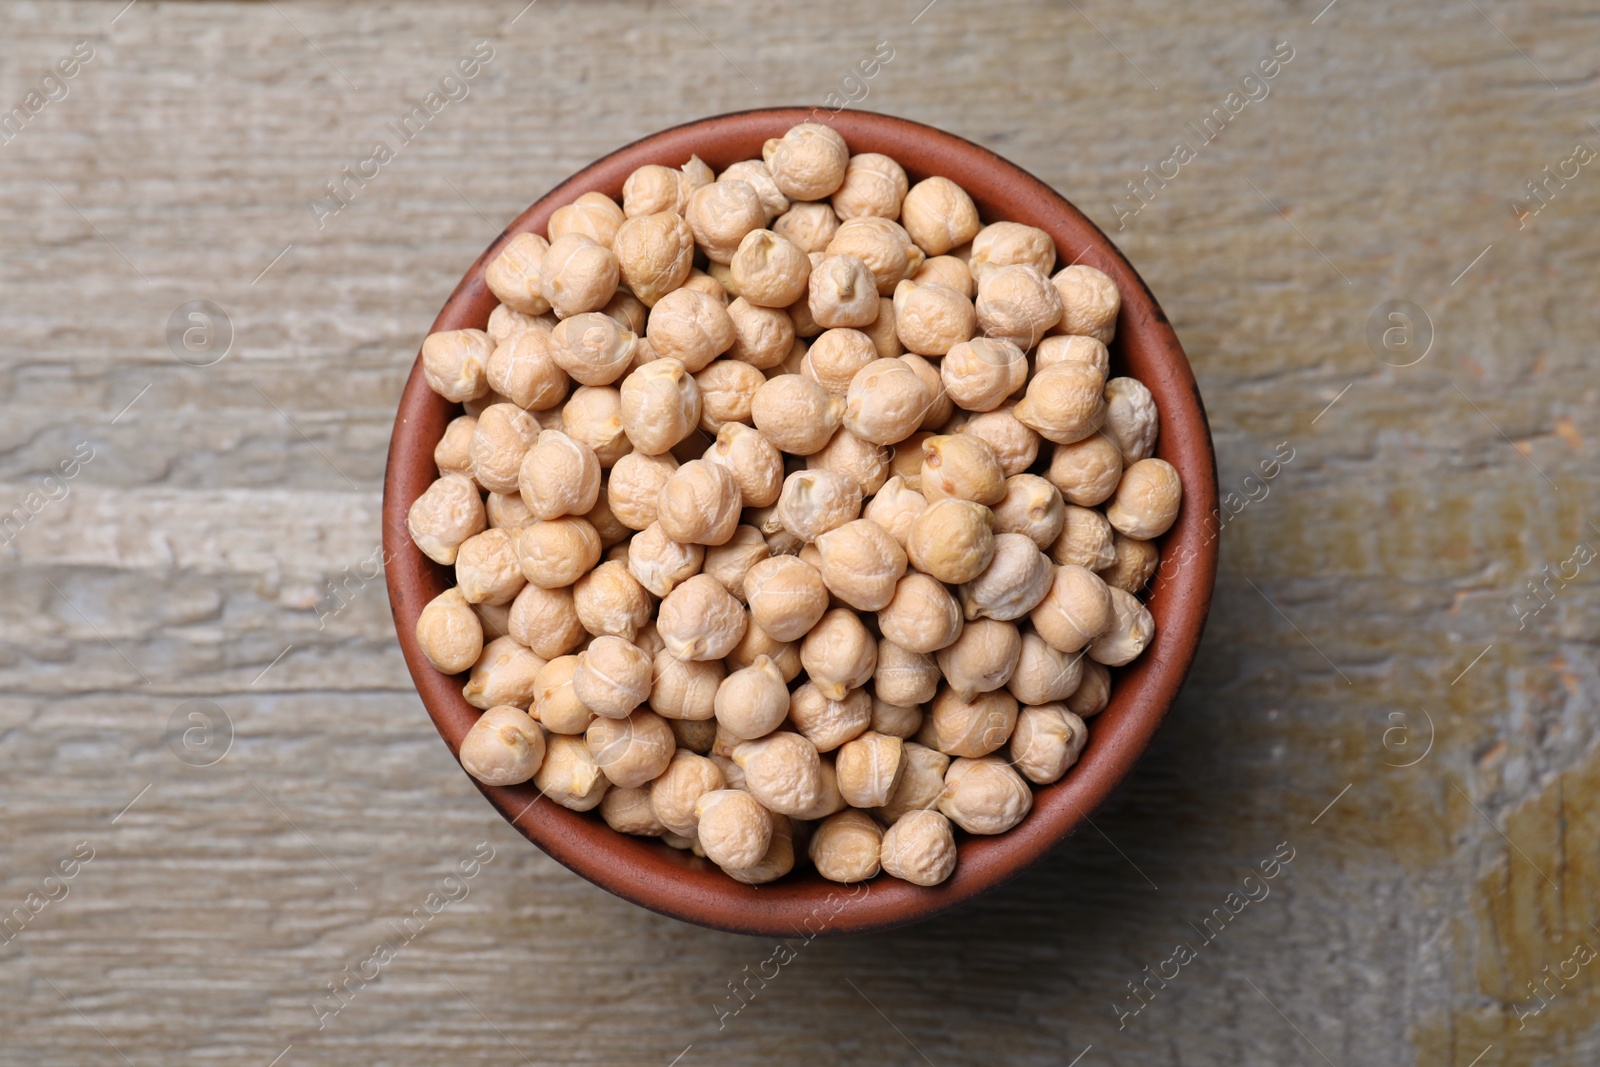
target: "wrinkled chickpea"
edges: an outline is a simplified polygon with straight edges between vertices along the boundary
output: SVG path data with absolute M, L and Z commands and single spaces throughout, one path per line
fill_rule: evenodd
M 862 511 L 862 517 L 876 523 L 884 529 L 904 548 L 908 542 L 912 521 L 928 507 L 928 501 L 919 493 L 907 486 L 904 478 L 897 475 L 888 479 L 873 496 Z
M 870 520 L 856 519 L 818 535 L 815 541 L 821 560 L 820 573 L 829 590 L 847 604 L 861 611 L 877 611 L 889 604 L 896 591 L 896 584 L 906 572 L 907 558 L 903 548 L 885 529 Z
M 711 361 L 731 347 L 736 333 L 726 308 L 712 297 L 692 289 L 678 289 L 663 297 L 652 307 L 646 329 L 647 336 L 659 357 L 678 359 L 691 374 L 704 369 Z
M 632 362 L 637 341 L 636 336 L 612 318 L 599 312 L 586 312 L 572 315 L 557 325 L 549 336 L 549 353 L 556 364 L 572 378 L 582 384 L 593 386 L 610 385 L 624 375 Z
M 942 360 L 939 369 L 944 390 L 955 404 L 968 411 L 992 411 L 1027 383 L 1028 365 L 1022 350 L 1008 339 L 979 337 L 953 345 Z
M 910 188 L 902 202 L 901 221 L 916 244 L 929 256 L 940 256 L 974 239 L 981 225 L 976 207 L 969 195 L 949 178 L 935 176 L 920 181 Z
M 509 493 L 489 493 L 485 501 L 485 508 L 489 527 L 507 530 L 512 533 L 535 520 L 517 490 Z
M 897 358 L 911 368 L 921 382 L 929 400 L 919 426 L 924 431 L 936 429 L 950 420 L 955 410 L 954 403 L 948 394 L 943 382 L 940 369 L 927 359 L 914 353 L 904 353 Z M 920 468 L 920 438 L 928 435 L 913 433 L 905 442 L 916 444 L 911 453 L 917 456 L 916 468 Z
M 424 655 L 435 668 L 445 674 L 457 674 L 470 668 L 476 662 L 484 647 L 484 635 L 481 621 L 459 589 L 449 588 L 429 602 L 419 614 L 415 629 L 418 644 Z
M 497 343 L 501 342 L 521 331 L 538 328 L 546 332 L 554 326 L 557 320 L 547 312 L 535 315 L 518 311 L 502 303 L 497 305 L 490 315 L 486 329 L 491 338 Z
M 986 440 L 974 434 L 936 435 L 923 443 L 923 459 L 919 480 L 920 491 L 930 504 L 951 497 L 986 505 L 999 503 L 1005 496 L 1005 475 L 996 455 Z
M 771 826 L 771 840 L 766 853 L 756 865 L 746 868 L 724 868 L 724 873 L 729 877 L 744 884 L 757 885 L 766 884 L 784 876 L 793 869 L 795 860 L 795 829 L 789 818 L 769 811 L 768 816 Z
M 460 545 L 455 563 L 456 587 L 470 604 L 508 605 L 525 585 L 511 534 L 504 530 L 490 529 L 473 536 Z
M 696 458 L 680 465 L 669 477 L 662 489 L 657 504 L 658 522 L 663 532 L 673 540 L 687 544 L 724 545 L 733 535 L 740 518 L 741 490 L 730 469 L 720 464 Z
M 1024 263 L 1000 267 L 991 267 L 980 274 L 975 308 L 978 325 L 987 336 L 1007 339 L 1024 349 L 1032 349 L 1059 320 L 1062 313 L 1059 294 L 1044 274 Z
M 877 621 L 884 638 L 905 650 L 917 653 L 933 653 L 949 645 L 958 638 L 963 628 L 963 619 L 961 609 L 955 598 L 943 584 L 929 575 L 916 571 L 911 571 L 898 580 L 890 601 L 878 612 Z
M 419 549 L 433 561 L 447 566 L 454 564 L 460 544 L 486 528 L 486 517 L 478 488 L 469 476 L 453 472 L 443 474 L 409 507 L 407 521 L 410 536 Z
M 1097 370 L 1103 379 L 1109 375 L 1109 353 L 1105 344 L 1092 337 L 1073 335 L 1054 335 L 1042 339 L 1038 344 L 1035 354 L 1035 372 L 1040 371 L 1055 363 L 1064 362 L 1076 362 L 1088 365 Z
M 544 731 L 522 709 L 512 706 L 496 706 L 485 711 L 467 732 L 460 745 L 459 758 L 464 769 L 480 782 L 492 786 L 508 786 L 522 783 L 533 777 L 545 755 Z
M 1013 411 L 1014 405 L 1006 405 L 991 411 L 974 415 L 963 424 L 958 432 L 980 438 L 990 445 L 1004 475 L 1008 479 L 1027 471 L 1033 464 L 1038 454 L 1040 439 L 1036 433 L 1016 419 Z
M 825 251 L 825 256 L 852 256 L 864 263 L 873 277 L 877 293 L 884 297 L 892 297 L 899 283 L 920 268 L 925 256 L 901 226 L 890 219 L 873 216 L 865 216 L 842 221 Z
M 814 123 L 802 123 L 791 128 L 780 138 L 769 139 L 763 146 L 762 156 L 778 187 L 790 199 L 802 201 L 820 201 L 834 194 L 844 182 L 850 156 L 844 138 L 830 127 Z
M 654 604 L 649 592 L 630 572 L 626 563 L 608 560 L 578 579 L 571 592 L 573 610 L 585 631 L 597 637 L 612 635 L 631 642 L 642 628 L 648 624 Z
M 1118 588 L 1109 588 L 1114 618 L 1105 631 L 1088 646 L 1087 655 L 1095 661 L 1110 666 L 1123 666 L 1139 656 L 1153 639 L 1155 627 L 1152 615 L 1137 597 Z
M 830 701 L 846 701 L 847 693 L 864 685 L 872 677 L 876 664 L 876 641 L 855 612 L 844 608 L 834 608 L 827 611 L 801 642 L 800 656 L 802 664 L 817 692 Z M 870 702 L 863 693 L 863 729 L 870 718 Z M 834 747 L 819 745 L 819 749 L 826 751 Z M 795 717 L 795 709 L 791 705 L 791 717 Z
M 820 753 L 830 752 L 864 732 L 871 723 L 871 699 L 863 689 L 852 689 L 835 698 L 829 696 L 814 680 L 797 688 L 789 697 L 788 720 L 792 727 L 811 742 Z
M 629 218 L 616 233 L 613 246 L 621 280 L 644 305 L 653 307 L 660 299 L 686 283 L 692 270 L 694 249 L 694 236 L 689 226 L 679 214 L 670 210 Z
M 862 882 L 875 876 L 880 869 L 880 858 L 884 829 L 865 812 L 851 809 L 838 812 L 825 818 L 816 829 L 809 844 L 808 853 L 819 875 L 830 881 L 841 883 Z
M 1055 445 L 1047 475 L 1068 503 L 1085 507 L 1094 507 L 1109 499 L 1120 482 L 1123 470 L 1123 459 L 1118 445 L 1105 432 L 1099 432 L 1072 443 Z
M 576 609 L 573 590 L 569 588 L 546 589 L 535 585 L 525 585 L 513 600 L 507 622 L 507 633 L 545 660 L 552 660 L 573 650 L 589 636 Z
M 960 584 L 971 580 L 986 569 L 993 557 L 993 514 L 986 506 L 955 497 L 948 497 L 933 503 L 913 520 L 906 548 L 911 563 L 919 570 L 949 584 Z
M 1031 612 L 1029 618 L 1038 634 L 1046 641 L 1061 652 L 1076 653 L 1102 634 L 1111 625 L 1113 613 L 1109 587 L 1094 573 L 1080 566 L 1064 565 L 1057 568 L 1049 593 Z
M 462 415 L 451 420 L 433 453 L 435 465 L 440 474 L 457 473 L 472 477 L 471 442 L 478 418 L 468 415 Z
M 828 203 L 793 202 L 788 211 L 774 219 L 770 226 L 773 231 L 793 243 L 807 253 L 821 253 L 831 240 L 839 225 L 839 219 Z
M 1085 719 L 1097 714 L 1108 705 L 1111 693 L 1111 678 L 1109 669 L 1095 661 L 1084 659 L 1082 663 L 1082 679 L 1077 689 L 1066 700 L 1069 710 Z
M 684 216 L 694 234 L 695 241 L 713 263 L 729 264 L 744 237 L 750 232 L 764 227 L 767 222 L 766 210 L 756 189 L 744 180 L 728 179 L 703 186 L 690 195 Z
M 795 641 L 806 635 L 828 609 L 829 590 L 820 571 L 795 556 L 777 555 L 753 564 L 745 576 L 744 588 L 752 620 L 773 639 L 780 641 Z
M 734 339 L 726 354 L 729 359 L 737 360 L 763 371 L 776 367 L 788 357 L 795 344 L 795 322 L 784 309 L 757 306 L 741 297 L 728 304 L 727 311 L 734 328 Z
M 998 533 L 994 539 L 995 550 L 989 568 L 961 588 L 963 610 L 968 620 L 981 618 L 1008 622 L 1025 616 L 1049 591 L 1053 578 L 1053 564 L 1027 536 L 1015 533 Z
M 761 160 L 742 160 L 731 165 L 716 177 L 718 181 L 737 180 L 747 182 L 757 192 L 769 223 L 789 210 L 791 203 L 778 187 L 766 165 Z
M 729 264 L 731 276 L 741 298 L 752 304 L 773 309 L 784 308 L 794 303 L 807 293 L 811 262 L 806 252 L 794 243 L 770 230 L 755 229 L 743 236 Z
M 699 427 L 711 434 L 717 434 L 725 424 L 750 422 L 753 397 L 766 380 L 763 374 L 750 364 L 733 359 L 718 359 L 693 377 L 699 391 L 700 407 Z
M 704 561 L 704 545 L 680 542 L 670 537 L 658 521 L 650 524 L 630 541 L 627 565 L 630 572 L 649 592 L 664 598 L 679 585 L 700 572 Z
M 536 522 L 517 531 L 513 542 L 524 576 L 530 583 L 546 588 L 556 588 L 570 585 L 599 562 L 602 549 L 598 533 L 586 520 L 570 515 L 546 521 Z
M 1182 500 L 1182 485 L 1176 469 L 1163 459 L 1151 458 L 1141 460 L 1126 468 L 1106 512 L 1106 516 L 1111 525 L 1126 536 L 1142 540 L 1150 540 L 1166 532 L 1176 519 Z
M 1105 385 L 1106 411 L 1103 432 L 1118 448 L 1124 463 L 1133 463 L 1148 458 L 1152 455 L 1159 427 L 1158 412 L 1151 392 L 1142 382 L 1130 377 L 1111 378 Z
M 642 530 L 657 520 L 657 503 L 661 489 L 679 463 L 670 455 L 650 455 L 636 451 L 623 455 L 613 466 L 606 486 L 607 500 L 613 515 L 624 525 L 633 530 Z
M 486 377 L 491 388 L 507 397 L 512 404 L 527 411 L 541 411 L 554 407 L 566 397 L 571 382 L 553 356 L 550 339 L 554 331 L 537 328 L 518 332 L 501 341 L 494 349 L 486 365 Z
M 1111 563 L 1096 571 L 1109 586 L 1130 593 L 1137 594 L 1147 585 L 1157 568 L 1159 561 L 1159 550 L 1152 542 L 1130 538 L 1118 532 L 1113 534 L 1113 558 Z
M 813 542 L 819 535 L 855 519 L 859 515 L 862 497 L 860 486 L 850 478 L 825 470 L 795 471 L 786 478 L 777 505 L 777 516 L 783 528 L 805 543 Z
M 900 215 L 902 203 L 909 189 L 909 182 L 905 171 L 897 161 L 878 153 L 862 153 L 850 156 L 841 186 L 831 196 L 834 212 L 843 220 L 873 215 L 893 220 Z
M 726 665 L 733 670 L 750 666 L 762 655 L 768 656 L 778 667 L 786 683 L 793 682 L 799 675 L 802 669 L 797 642 L 779 642 L 753 622 L 748 623 L 744 635 L 725 657 Z
M 746 788 L 766 809 L 779 814 L 803 815 L 816 804 L 821 790 L 821 762 L 816 746 L 798 733 L 777 732 L 760 739 L 744 741 L 733 748 L 732 759 L 743 770 Z
M 878 445 L 893 445 L 908 438 L 917 431 L 933 400 L 927 387 L 911 365 L 900 358 L 871 358 L 856 369 L 846 385 L 843 424 L 849 432 L 862 439 Z M 856 331 L 829 331 L 818 338 L 807 355 L 807 364 L 815 371 L 819 365 L 816 352 L 831 334 L 850 333 L 865 337 Z
M 881 845 L 881 864 L 884 871 L 894 877 L 922 886 L 935 886 L 948 879 L 956 866 L 957 852 L 950 821 L 942 812 L 930 810 L 910 811 L 892 824 L 885 833 Z
M 541 293 L 559 319 L 600 309 L 614 296 L 620 277 L 618 260 L 610 249 L 581 234 L 570 233 L 552 242 L 540 266 Z
M 656 359 L 635 369 L 623 380 L 620 390 L 620 417 L 623 429 L 635 452 L 656 455 L 666 453 L 692 433 L 700 421 L 703 400 L 698 383 L 679 359 L 667 357 Z
M 471 668 L 468 681 L 462 691 L 464 699 L 473 706 L 484 710 L 499 705 L 511 705 L 525 709 L 531 704 L 536 690 L 536 677 L 546 662 L 510 637 L 505 635 L 488 642 Z
M 1114 560 L 1113 529 L 1103 514 L 1096 510 L 1069 504 L 1064 510 L 1064 521 L 1060 536 L 1049 548 L 1050 557 L 1059 565 L 1075 565 L 1094 571 L 1099 571 L 1111 565 Z
M 652 710 L 671 720 L 703 721 L 712 719 L 715 713 L 715 695 L 725 675 L 725 669 L 720 661 L 699 661 L 680 659 L 663 649 L 654 654 L 651 692 L 648 699 Z
M 1030 781 L 1042 785 L 1056 782 L 1076 763 L 1087 740 L 1087 729 L 1082 719 L 1068 710 L 1063 703 L 1023 708 L 1010 743 L 1011 763 Z
M 739 487 L 742 507 L 765 508 L 775 503 L 781 491 L 783 474 L 783 455 L 761 432 L 741 423 L 730 422 L 723 425 L 717 432 L 717 441 L 704 453 L 703 460 L 728 468 Z
M 668 831 L 685 836 L 693 835 L 698 824 L 696 805 L 704 794 L 725 788 L 725 781 L 721 772 L 709 758 L 680 749 L 673 754 L 666 768 L 649 786 L 651 803 L 657 817 Z
M 903 739 L 911 738 L 921 727 L 923 716 L 922 707 L 915 705 L 906 706 L 891 704 L 875 695 L 872 702 L 872 716 L 868 727 L 872 731 Z M 879 670 L 875 668 L 874 677 L 875 681 Z
M 936 661 L 931 654 L 913 652 L 885 638 L 879 642 L 877 663 L 873 675 L 874 692 L 878 698 L 901 706 L 914 706 L 923 704 L 933 699 L 940 677 Z
M 894 328 L 905 347 L 915 354 L 943 356 L 951 347 L 972 337 L 977 321 L 973 302 L 957 290 L 941 284 L 923 283 L 909 279 L 898 282 L 893 295 Z
M 944 777 L 952 758 L 934 748 L 912 741 L 905 741 L 902 750 L 902 769 L 900 778 L 888 800 L 877 808 L 875 815 L 892 825 L 911 812 L 934 809 L 944 786 Z
M 656 778 L 668 767 L 676 748 L 676 738 L 666 720 L 648 710 L 641 708 L 622 718 L 598 718 L 588 726 L 584 741 L 597 765 L 612 785 L 638 789 Z
M 847 478 L 858 486 L 864 498 L 869 497 L 878 491 L 887 479 L 890 468 L 890 452 L 888 448 L 864 440 L 842 427 L 823 449 L 805 458 L 806 469 L 829 471 Z
M 1011 735 L 1018 716 L 1018 702 L 1007 690 L 980 692 L 963 699 L 953 688 L 945 688 L 934 700 L 924 726 L 928 738 L 938 750 L 948 756 L 972 758 L 985 756 L 1003 747 Z
M 722 545 L 707 548 L 702 571 L 719 581 L 729 592 L 742 601 L 746 599 L 744 584 L 748 572 L 752 566 L 770 556 L 770 550 L 763 535 L 756 527 L 739 525 L 729 540 Z
M 856 808 L 875 808 L 886 804 L 898 784 L 904 769 L 902 738 L 868 730 L 840 746 L 836 759 L 837 784 L 841 795 L 848 804 Z
M 1042 275 L 1048 277 L 1054 268 L 1056 257 L 1054 242 L 1046 232 L 1038 228 L 1003 220 L 986 226 L 973 237 L 968 265 L 981 287 L 984 274 L 989 271 L 1013 265 L 1030 265 Z
M 905 354 L 905 348 L 896 330 L 893 299 L 887 297 L 879 297 L 879 313 L 874 321 L 860 330 L 872 341 L 879 359 L 892 359 Z
M 593 509 L 599 496 L 601 479 L 599 459 L 590 447 L 558 430 L 544 430 L 527 451 L 520 464 L 518 487 L 523 501 L 535 519 L 548 520 L 567 515 L 581 515 Z
M 622 788 L 613 786 L 606 791 L 599 806 L 601 816 L 609 827 L 617 832 L 639 836 L 660 837 L 666 832 L 650 803 L 648 787 Z
M 970 302 L 976 296 L 976 284 L 964 260 L 951 255 L 940 255 L 927 258 L 919 269 L 908 279 L 920 285 L 941 285 L 958 292 Z
M 490 392 L 485 374 L 486 366 L 496 344 L 484 330 L 464 329 L 429 334 L 423 342 L 421 356 L 425 379 L 432 390 L 448 400 L 459 402 L 475 400 Z
M 877 351 L 870 338 L 860 330 L 837 328 L 825 331 L 812 342 L 801 362 L 801 373 L 815 382 L 830 394 L 837 397 L 846 397 L 851 383 L 857 373 L 878 359 Z
M 1032 808 L 1032 793 L 1026 781 L 1002 759 L 991 755 L 977 758 L 956 758 L 946 773 L 945 788 L 938 802 L 939 810 L 958 826 L 970 833 L 987 835 L 1003 833 L 1018 824 Z
M 598 244 L 609 248 L 625 218 L 622 208 L 603 193 L 592 191 L 581 194 L 575 201 L 554 210 L 548 222 L 547 231 L 550 240 L 554 241 L 569 233 L 582 234 Z
M 789 713 L 790 695 L 782 672 L 770 657 L 762 655 L 748 667 L 733 671 L 722 680 L 714 699 L 715 716 L 720 727 L 735 739 L 748 740 L 764 736 L 781 726 Z
M 485 269 L 485 283 L 503 305 L 523 314 L 539 315 L 552 310 L 542 291 L 541 268 L 549 245 L 545 238 L 536 234 L 524 233 L 515 235 Z
M 771 841 L 772 823 L 768 813 L 750 793 L 735 789 L 721 789 L 702 794 L 696 803 L 697 837 L 707 857 L 722 868 L 741 869 L 755 866 L 767 852 Z
M 1108 345 L 1114 337 L 1117 317 L 1121 306 L 1120 292 L 1110 277 L 1098 269 L 1082 264 L 1067 267 L 1053 276 L 1052 281 L 1060 296 L 1063 308 L 1063 315 L 1058 327 L 1059 333 L 1091 337 Z
M 1021 636 L 1016 626 L 1010 622 L 984 618 L 969 620 L 955 641 L 936 653 L 936 659 L 952 693 L 960 700 L 971 701 L 979 694 L 992 692 L 1002 688 L 1014 672 L 1021 651 Z
M 623 185 L 623 212 L 628 219 L 664 212 L 681 212 L 686 206 L 689 189 L 679 171 L 657 164 L 648 164 L 633 171 Z
M 553 734 L 582 735 L 596 715 L 578 699 L 573 688 L 573 679 L 578 663 L 577 655 L 564 655 L 550 661 L 535 675 L 534 696 L 530 715 Z
M 1019 533 L 1025 535 L 1040 549 L 1047 549 L 1060 537 L 1065 520 L 1065 511 L 1060 492 L 1044 478 L 1031 474 L 1018 474 L 1006 479 L 1006 492 L 1001 501 L 992 507 L 995 533 Z
M 594 760 L 583 738 L 553 733 L 548 739 L 545 758 L 532 781 L 544 796 L 561 806 L 579 812 L 591 810 L 600 804 L 610 783 Z
M 1039 705 L 1067 699 L 1078 687 L 1082 677 L 1083 654 L 1064 653 L 1054 648 L 1036 633 L 1029 630 L 1022 632 L 1022 643 L 1016 668 L 1006 687 L 1022 705 Z
M 1105 415 L 1104 384 L 1097 370 L 1085 364 L 1063 361 L 1038 372 L 1028 384 L 1024 398 L 1014 408 L 1015 416 L 1046 439 L 1058 444 L 1070 444 L 1090 436 L 1100 429 Z
M 867 264 L 854 255 L 826 254 L 821 260 L 814 263 L 808 282 L 807 308 L 813 321 L 822 328 L 848 328 L 865 327 L 875 321 L 880 311 L 879 295 L 877 281 Z M 797 334 L 808 336 L 797 324 Z
M 743 605 L 711 576 L 699 574 L 689 578 L 666 595 L 659 608 L 657 628 L 669 652 L 678 657 L 704 661 L 724 658 L 743 636 L 749 620 Z
M 603 469 L 609 467 L 632 449 L 621 422 L 621 398 L 619 389 L 611 386 L 592 387 L 582 386 L 574 391 L 561 410 L 561 422 L 558 428 L 574 439 L 587 445 L 594 451 Z

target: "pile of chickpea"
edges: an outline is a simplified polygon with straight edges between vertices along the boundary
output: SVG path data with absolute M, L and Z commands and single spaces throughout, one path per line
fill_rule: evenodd
M 970 195 L 943 176 L 910 183 L 901 165 L 879 153 L 854 153 L 831 127 L 803 123 L 717 175 L 695 156 L 680 168 L 646 165 L 627 178 L 622 204 L 590 192 L 552 213 L 546 233 L 516 235 L 484 271 L 499 304 L 484 328 L 432 333 L 421 349 L 427 384 L 467 412 L 450 423 L 434 454 L 440 476 L 409 509 L 410 534 L 422 553 L 455 570 L 456 584 L 424 608 L 415 628 L 422 652 L 440 672 L 469 672 L 463 696 L 483 713 L 459 749 L 463 768 L 486 785 L 532 783 L 553 802 L 706 857 L 745 884 L 773 881 L 807 856 L 823 878 L 848 883 L 886 874 L 928 887 L 948 879 L 958 862 L 955 833 L 1002 834 L 1028 816 L 1034 785 L 1060 780 L 1089 738 L 1084 721 L 1108 704 L 1112 669 L 1133 661 L 1154 637 L 1153 619 L 1139 598 L 1182 501 L 1178 471 L 1153 455 L 1159 417 L 1150 391 L 1133 377 L 1107 377 L 1121 294 L 1106 273 L 1078 264 L 1056 271 L 1057 250 L 1045 231 L 1009 221 L 982 222 Z

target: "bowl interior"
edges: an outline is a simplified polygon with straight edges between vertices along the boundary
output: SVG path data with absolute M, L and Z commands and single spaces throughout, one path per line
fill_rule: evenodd
M 1078 763 L 1059 783 L 1035 789 L 1033 812 L 1003 836 L 960 836 L 958 869 L 946 883 L 927 889 L 884 876 L 855 887 L 827 882 L 809 868 L 762 887 L 736 884 L 707 861 L 654 840 L 614 833 L 594 813 L 576 814 L 540 797 L 533 785 L 478 788 L 524 835 L 574 872 L 632 902 L 679 919 L 728 931 L 775 936 L 869 932 L 930 917 L 1018 874 L 1078 827 L 1130 770 L 1177 696 L 1201 636 L 1215 577 L 1217 485 L 1211 439 L 1193 375 L 1173 330 L 1142 280 L 1106 236 L 1066 200 L 1020 168 L 963 139 L 907 120 L 858 111 L 831 113 L 792 108 L 752 111 L 706 119 L 649 136 L 584 168 L 521 214 L 473 263 L 432 325 L 432 331 L 484 326 L 497 301 L 483 281 L 483 267 L 515 233 L 543 232 L 551 211 L 594 189 L 620 200 L 624 178 L 644 163 L 678 166 L 694 152 L 718 171 L 737 160 L 760 157 L 762 143 L 801 121 L 828 122 L 844 136 L 853 152 L 879 151 L 901 162 L 913 182 L 932 175 L 948 176 L 971 194 L 985 221 L 1011 220 L 1042 228 L 1057 244 L 1060 265 L 1077 262 L 1096 267 L 1114 278 L 1124 297 L 1112 351 L 1114 372 L 1136 376 L 1152 391 L 1162 417 L 1156 454 L 1177 467 L 1186 490 L 1181 513 L 1161 542 L 1162 563 L 1147 601 L 1157 626 L 1156 637 L 1138 661 L 1115 672 L 1111 704 L 1089 722 L 1089 740 Z M 387 584 L 403 654 L 432 720 L 453 755 L 479 713 L 460 695 L 464 676 L 442 676 L 422 656 L 415 638 L 415 621 L 426 603 L 454 582 L 452 571 L 422 556 L 406 534 L 406 510 L 437 476 L 431 452 L 459 408 L 427 389 L 418 358 L 401 399 L 389 452 L 383 512 Z

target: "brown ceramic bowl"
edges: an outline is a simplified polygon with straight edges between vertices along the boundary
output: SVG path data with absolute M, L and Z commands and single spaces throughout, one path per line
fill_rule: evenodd
M 682 920 L 728 931 L 782 937 L 805 930 L 830 934 L 866 933 L 929 918 L 1017 875 L 1069 836 L 1128 773 L 1173 704 L 1197 650 L 1213 589 L 1217 552 L 1213 521 L 1217 492 L 1212 441 L 1191 369 L 1169 322 L 1140 277 L 1103 233 L 1049 186 L 987 150 L 950 134 L 911 121 L 864 112 L 818 113 L 799 108 L 758 110 L 709 118 L 648 136 L 586 167 L 523 212 L 472 264 L 433 324 L 432 331 L 484 326 L 497 301 L 483 282 L 484 267 L 514 234 L 544 230 L 551 211 L 594 189 L 619 199 L 625 177 L 644 163 L 678 166 L 694 152 L 718 171 L 737 160 L 760 157 L 763 142 L 801 121 L 829 121 L 856 151 L 881 151 L 902 163 L 913 182 L 931 175 L 946 175 L 971 193 L 985 221 L 1012 220 L 1041 228 L 1053 236 L 1062 263 L 1087 263 L 1111 275 L 1124 297 L 1112 350 L 1114 373 L 1132 374 L 1150 387 L 1162 415 L 1157 454 L 1179 470 L 1186 495 L 1178 521 L 1162 539 L 1163 566 L 1147 603 L 1158 625 L 1154 642 L 1134 664 L 1116 671 L 1110 705 L 1089 722 L 1089 739 L 1079 762 L 1060 783 L 1036 789 L 1032 813 L 1011 832 L 992 837 L 962 836 L 954 876 L 935 888 L 922 888 L 883 875 L 859 888 L 827 883 L 808 867 L 760 888 L 737 883 L 704 860 L 657 841 L 615 833 L 594 813 L 578 814 L 539 798 L 532 784 L 506 788 L 478 786 L 495 808 L 529 839 L 566 867 L 629 901 Z M 437 476 L 431 452 L 459 407 L 432 393 L 417 360 L 401 398 L 388 458 L 383 511 L 388 588 L 400 644 L 425 706 L 453 755 L 479 713 L 460 695 L 465 676 L 443 676 L 425 660 L 414 637 L 421 608 L 455 581 L 450 569 L 432 563 L 405 534 L 407 509 Z

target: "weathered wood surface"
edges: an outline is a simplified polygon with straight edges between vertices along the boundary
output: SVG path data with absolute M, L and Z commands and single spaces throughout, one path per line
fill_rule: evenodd
M 1600 19 L 1583 5 L 1279 3 L 837 2 L 758 7 L 727 2 L 488 4 L 177 3 L 5 4 L 0 99 L 8 109 L 82 39 L 95 55 L 0 151 L 0 486 L 8 509 L 84 441 L 94 455 L 7 545 L 0 580 L 0 911 L 22 906 L 73 849 L 94 855 L 0 951 L 0 1063 L 563 1064 L 969 1063 L 1503 1065 L 1592 1063 L 1600 1054 L 1600 964 L 1567 963 L 1600 921 L 1600 611 L 1587 565 L 1536 615 L 1525 585 L 1600 540 L 1595 502 L 1600 162 L 1584 166 L 1520 224 L 1509 203 L 1600 136 Z M 678 925 L 613 899 L 545 859 L 491 813 L 437 742 L 398 657 L 379 581 L 319 627 L 318 597 L 373 553 L 390 414 L 419 338 L 461 271 L 501 225 L 564 175 L 611 148 L 666 125 L 752 105 L 822 101 L 880 40 L 895 48 L 863 105 L 937 124 L 1007 154 L 1073 198 L 1116 237 L 1162 300 L 1190 353 L 1212 416 L 1224 492 L 1260 492 L 1244 479 L 1284 441 L 1295 457 L 1226 529 L 1218 598 L 1198 668 L 1168 729 L 1113 804 L 1039 869 L 960 914 L 879 938 L 809 945 L 719 1030 L 717 1007 L 772 945 Z M 495 56 L 458 100 L 320 230 L 307 203 L 483 37 Z M 1159 967 L 1282 841 L 1294 860 L 1135 1016 L 1126 984 Z M 217 302 L 233 323 L 232 352 L 208 368 L 178 363 L 164 339 L 169 313 L 195 298 Z M 1420 364 L 1387 367 L 1366 340 L 1373 308 L 1403 298 L 1427 310 L 1434 343 Z M 213 701 L 232 726 L 231 750 L 215 766 L 187 767 L 166 744 L 186 700 Z M 1294 56 L 1209 145 L 1192 130 L 1282 41 Z M 495 855 L 412 941 L 396 929 L 482 841 Z M 1196 153 L 1119 232 L 1117 202 L 1182 139 Z M 314 1005 L 383 940 L 401 947 L 321 1030 Z

